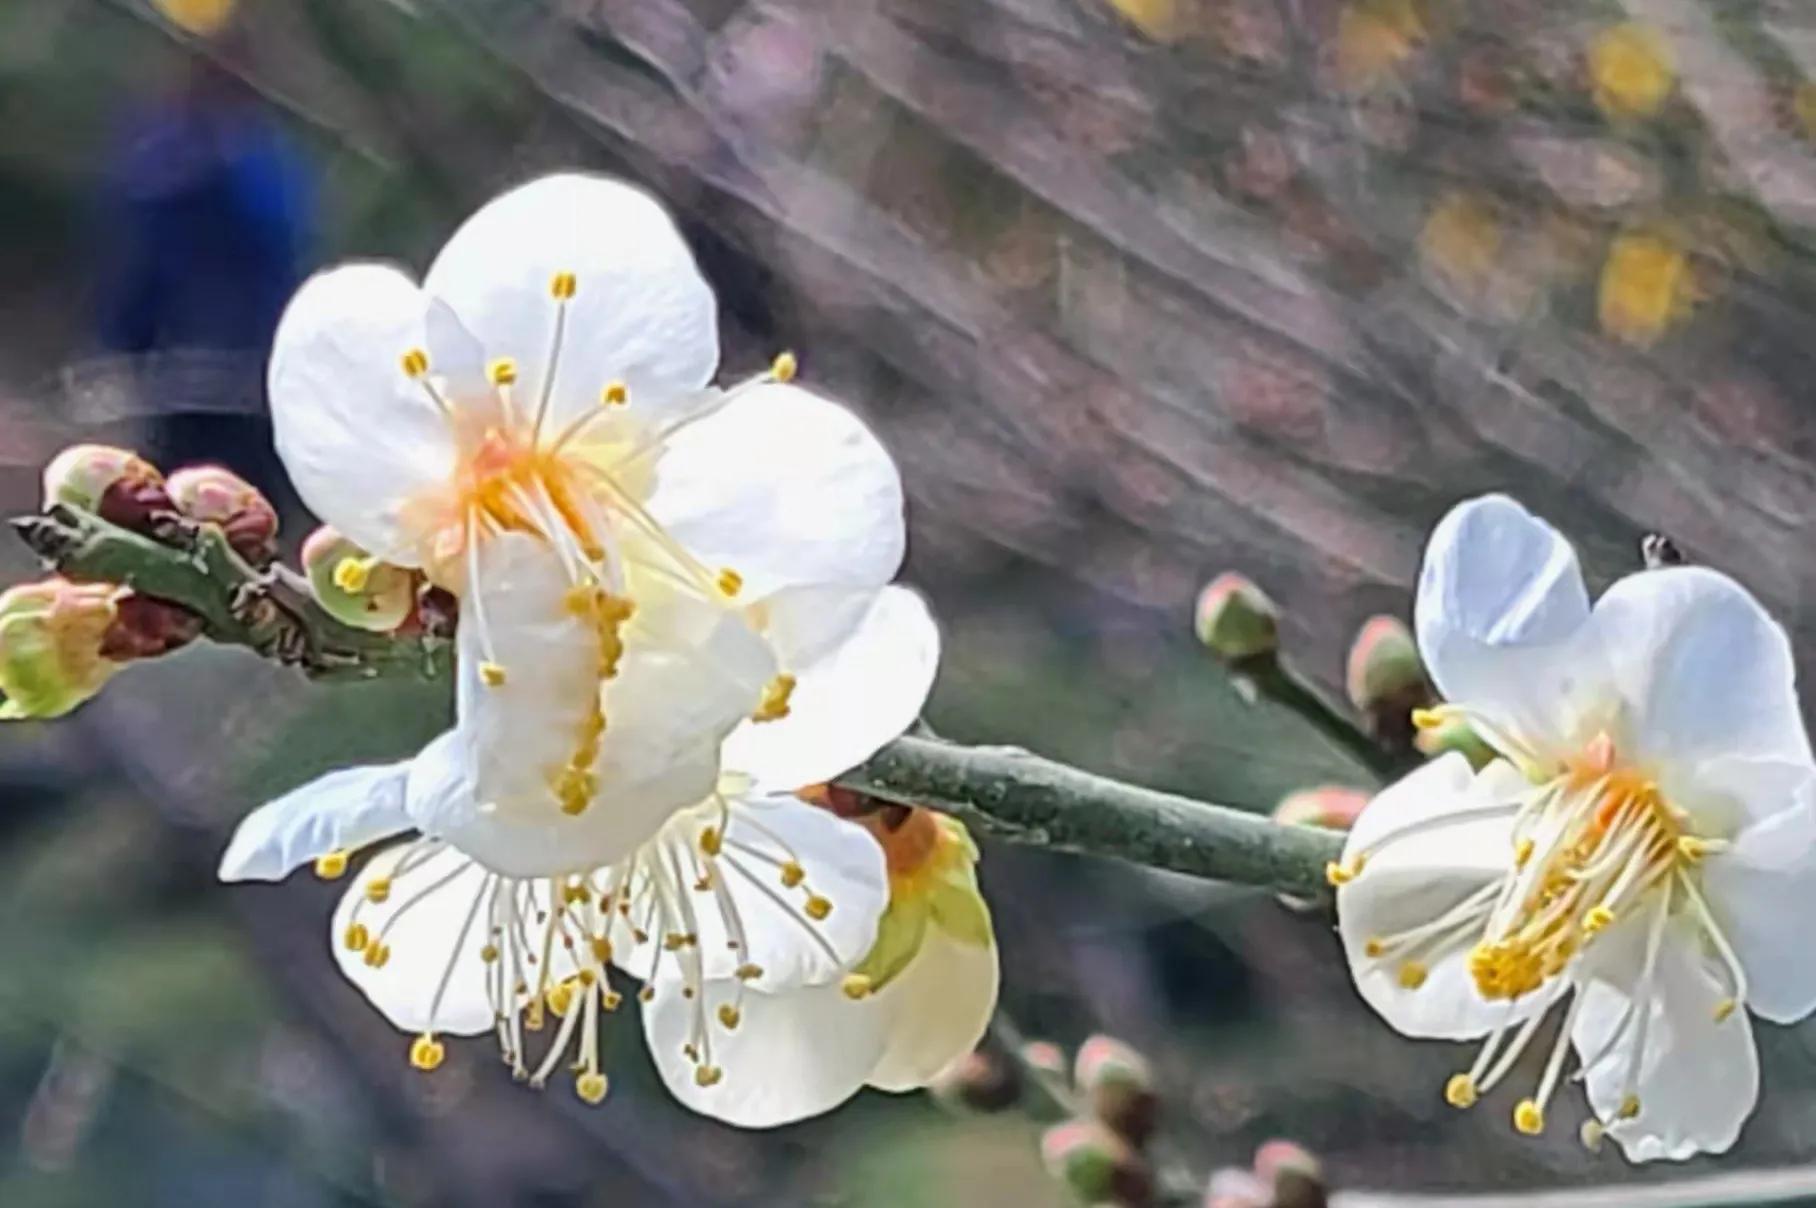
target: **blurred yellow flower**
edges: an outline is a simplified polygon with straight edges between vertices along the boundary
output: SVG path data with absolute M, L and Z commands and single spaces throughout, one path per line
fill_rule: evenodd
M 1816 82 L 1805 81 L 1797 87 L 1792 98 L 1792 109 L 1801 133 L 1807 138 L 1816 139 Z
M 1433 207 L 1420 233 L 1418 244 L 1422 268 L 1438 284 L 1473 295 L 1488 279 L 1495 269 L 1502 242 L 1502 230 L 1492 210 L 1479 196 L 1453 190 L 1441 197 Z
M 1657 32 L 1646 26 L 1631 23 L 1611 27 L 1600 34 L 1589 47 L 1588 64 L 1596 105 L 1611 119 L 1633 119 L 1649 117 L 1663 105 L 1675 85 L 1675 67 L 1669 47 Z
M 1356 0 L 1344 8 L 1340 16 L 1335 45 L 1335 66 L 1341 82 L 1348 87 L 1366 87 L 1376 82 L 1410 56 L 1427 32 L 1412 0 Z
M 1171 42 L 1179 33 L 1180 4 L 1175 0 L 1110 0 L 1111 5 L 1119 15 L 1137 28 L 1143 35 L 1157 42 Z
M 237 5 L 237 0 L 154 0 L 155 6 L 162 15 L 191 34 L 199 36 L 208 36 L 220 30 L 232 16 Z
M 1615 238 L 1601 272 L 1597 313 L 1604 333 L 1638 347 L 1649 347 L 1674 323 L 1687 316 L 1698 294 L 1686 252 L 1671 240 L 1657 234 L 1628 232 Z

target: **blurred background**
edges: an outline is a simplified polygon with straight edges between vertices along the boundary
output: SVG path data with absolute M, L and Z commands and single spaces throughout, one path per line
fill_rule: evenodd
M 1241 568 L 1282 604 L 1288 650 L 1332 686 L 1355 628 L 1373 612 L 1404 613 L 1424 531 L 1460 495 L 1507 488 L 1576 536 L 1597 585 L 1636 565 L 1638 536 L 1654 529 L 1747 582 L 1790 622 L 1807 653 L 1816 637 L 1811 317 L 1816 311 L 1816 11 L 1804 0 L 168 0 L 164 0 L 6 0 L 0 7 L 0 506 L 33 511 L 43 462 L 75 439 L 130 444 L 164 465 L 221 460 L 284 501 L 290 549 L 308 530 L 269 448 L 261 369 L 275 315 L 303 274 L 342 257 L 391 257 L 421 268 L 460 218 L 500 189 L 555 167 L 587 166 L 645 183 L 675 208 L 722 303 L 728 377 L 797 349 L 807 383 L 858 408 L 901 460 L 911 499 L 909 577 L 932 596 L 949 646 L 930 721 L 962 741 L 1020 743 L 1090 768 L 1259 810 L 1310 783 L 1368 784 L 1366 773 L 1288 713 L 1247 705 L 1190 636 L 1192 595 L 1214 571 Z M 333 886 L 217 887 L 211 873 L 228 829 L 250 806 L 333 765 L 402 756 L 446 721 L 446 695 L 418 686 L 315 687 L 239 653 L 198 649 L 124 674 L 71 721 L 0 729 L 0 1205 L 70 1205 L 1031 1205 L 1066 1202 L 1040 1168 L 1028 1114 L 952 1118 L 925 1099 L 866 1095 L 830 1118 L 766 1134 L 734 1133 L 667 1103 L 632 1025 L 617 1029 L 613 1095 L 601 1109 L 514 1086 L 484 1041 L 456 1044 L 435 1079 L 407 1068 L 404 1042 L 332 971 L 325 940 Z M 1289 914 L 1265 895 L 989 844 L 982 869 L 1005 956 L 1004 1017 L 1067 1046 L 1102 1028 L 1139 1046 L 1162 1068 L 1168 1140 L 1199 1174 L 1285 1134 L 1321 1153 L 1339 1186 L 1470 1190 L 1668 1176 L 1581 1149 L 1568 1091 L 1545 1139 L 1516 1137 L 1499 1108 L 1456 1115 L 1438 1094 L 1459 1053 L 1400 1041 L 1355 1001 L 1326 917 Z M 1816 1131 L 1816 1028 L 1761 1028 L 1765 1097 L 1729 1166 L 1808 1159 Z M 5 582 L 35 573 L 22 546 L 3 544 Z

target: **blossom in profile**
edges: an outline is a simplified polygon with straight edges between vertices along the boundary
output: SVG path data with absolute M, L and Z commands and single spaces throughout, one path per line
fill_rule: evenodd
M 608 1091 L 600 1050 L 607 1020 L 634 991 L 656 1067 L 684 1102 L 703 1112 L 750 1128 L 781 1124 L 831 1109 L 863 1085 L 846 1074 L 854 1064 L 873 1070 L 880 1057 L 864 969 L 892 896 L 884 849 L 862 827 L 799 799 L 785 786 L 821 783 L 864 759 L 914 721 L 930 689 L 937 661 L 938 633 L 920 597 L 900 587 L 876 593 L 818 650 L 794 650 L 801 710 L 739 727 L 725 742 L 725 773 L 694 801 L 657 821 L 653 832 L 615 859 L 591 854 L 616 849 L 623 827 L 609 809 L 537 818 L 494 809 L 479 792 L 458 730 L 442 735 L 410 762 L 333 772 L 257 810 L 242 823 L 221 863 L 225 880 L 275 880 L 310 862 L 325 878 L 348 876 L 357 849 L 384 843 L 351 878 L 330 930 L 341 970 L 395 1026 L 411 1034 L 410 1062 L 429 1071 L 445 1059 L 444 1036 L 492 1032 L 513 1074 L 537 1086 L 571 1068 L 579 1097 L 597 1103 Z
M 719 361 L 715 300 L 668 214 L 644 192 L 609 179 L 574 174 L 545 177 L 504 194 L 478 211 L 449 240 L 420 284 L 386 264 L 351 264 L 318 274 L 300 288 L 279 323 L 268 380 L 277 447 L 303 499 L 373 565 L 418 572 L 458 597 L 459 725 L 450 758 L 464 765 L 475 796 L 494 815 L 550 828 L 584 866 L 613 864 L 650 839 L 673 812 L 703 800 L 719 785 L 721 744 L 742 724 L 819 706 L 803 698 L 803 660 L 839 660 L 900 563 L 904 541 L 900 479 L 885 449 L 852 413 L 795 385 L 793 357 L 728 390 L 710 385 Z
M 1635 1162 L 1727 1150 L 1756 1104 L 1759 1071 L 1748 1012 L 1777 1023 L 1798 1020 L 1816 1007 L 1816 966 L 1803 958 L 1803 920 L 1816 904 L 1816 770 L 1800 713 L 1787 635 L 1746 590 L 1717 571 L 1679 565 L 1626 576 L 1591 606 L 1572 548 L 1556 531 L 1508 498 L 1492 495 L 1457 506 L 1431 537 L 1414 610 L 1420 652 L 1446 702 L 1421 719 L 1429 725 L 1460 717 L 1499 756 L 1477 773 L 1462 754 L 1444 754 L 1381 793 L 1362 813 L 1332 869 L 1345 951 L 1362 997 L 1406 1036 L 1483 1041 L 1476 1059 L 1444 1089 L 1449 1103 L 1467 1109 L 1499 1087 L 1551 1017 L 1562 1016 L 1535 1087 L 1512 1108 L 1512 1124 L 1522 1133 L 1540 1133 L 1574 1051 L 1593 1115 L 1585 1140 L 1614 1139 Z

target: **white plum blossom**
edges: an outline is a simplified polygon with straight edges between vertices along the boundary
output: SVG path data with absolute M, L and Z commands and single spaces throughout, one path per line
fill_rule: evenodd
M 527 823 L 568 864 L 606 865 L 627 856 L 672 814 L 715 791 L 725 739 L 749 719 L 779 719 L 806 708 L 801 661 L 833 662 L 869 619 L 903 555 L 902 488 L 889 455 L 852 413 L 791 384 L 794 359 L 727 391 L 709 385 L 719 363 L 715 300 L 668 214 L 641 190 L 603 178 L 568 174 L 539 179 L 494 199 L 454 233 L 420 284 L 390 265 L 351 264 L 318 274 L 300 288 L 277 329 L 268 380 L 278 449 L 305 502 L 374 560 L 418 569 L 459 597 L 459 737 L 447 757 L 462 764 L 484 814 Z M 498 852 L 497 871 L 559 872 L 533 852 L 523 860 Z
M 1419 584 L 1414 616 L 1421 652 L 1446 702 L 1421 724 L 1466 720 L 1501 756 L 1478 774 L 1456 753 L 1429 763 L 1381 793 L 1362 813 L 1332 871 L 1345 950 L 1362 997 L 1406 1036 L 1484 1041 L 1474 1062 L 1446 1086 L 1449 1103 L 1466 1109 L 1499 1085 L 1550 1018 L 1560 1018 L 1535 1091 L 1513 1107 L 1515 1128 L 1538 1134 L 1573 1047 L 1593 1116 L 1582 1132 L 1591 1145 L 1611 1136 L 1635 1162 L 1728 1150 L 1758 1098 L 1758 1066 L 1748 1011 L 1772 1022 L 1795 1022 L 1816 1007 L 1816 963 L 1808 959 L 1804 921 L 1816 906 L 1816 779 L 1785 633 L 1746 590 L 1714 570 L 1674 566 L 1621 578 L 1591 607 L 1573 549 L 1555 530 L 1503 496 L 1462 503 L 1434 531 Z
M 751 993 L 734 978 L 708 979 L 701 993 L 709 1005 L 732 1004 L 744 1023 L 720 1041 L 720 1062 L 739 1073 L 722 1087 L 702 1087 L 682 1062 L 671 1058 L 691 1031 L 686 1005 L 659 996 L 645 1014 L 660 1074 L 678 1100 L 735 1125 L 763 1128 L 831 1109 L 866 1086 L 890 1092 L 918 1091 L 978 1045 L 994 1013 L 999 985 L 999 961 L 989 910 L 976 885 L 977 849 L 961 822 L 926 809 L 866 802 L 841 789 L 820 787 L 801 794 L 842 814 L 853 812 L 882 848 L 888 871 L 888 900 L 868 951 L 842 981 Z
M 858 1089 L 841 1081 L 853 1051 L 874 1064 L 881 1058 L 861 1000 L 870 985 L 852 972 L 872 949 L 891 893 L 884 849 L 861 827 L 798 799 L 787 787 L 825 781 L 863 760 L 913 722 L 933 684 L 938 633 L 920 597 L 893 586 L 877 593 L 817 647 L 791 646 L 785 626 L 777 643 L 796 657 L 798 709 L 771 723 L 747 722 L 725 740 L 726 767 L 715 789 L 655 823 L 655 830 L 615 861 L 591 862 L 596 845 L 559 813 L 536 819 L 483 808 L 459 731 L 449 731 L 408 762 L 333 772 L 255 811 L 243 821 L 220 865 L 223 880 L 277 880 L 312 859 L 323 876 L 344 875 L 352 849 L 418 831 L 377 851 L 352 880 L 334 916 L 332 938 L 342 971 L 394 1025 L 413 1034 L 411 1063 L 432 1070 L 445 1056 L 441 1035 L 492 1032 L 516 1075 L 538 1086 L 566 1065 L 576 1070 L 576 1093 L 594 1103 L 607 1093 L 599 1046 L 604 1018 L 621 1005 L 625 975 L 640 980 L 645 1032 L 664 1078 L 701 1111 L 749 1126 L 778 1124 L 827 1110 Z

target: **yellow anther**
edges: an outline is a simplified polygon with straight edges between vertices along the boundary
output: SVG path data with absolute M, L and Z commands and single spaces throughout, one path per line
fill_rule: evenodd
M 1445 1085 L 1444 1094 L 1447 1103 L 1460 1110 L 1473 1107 L 1478 1100 L 1478 1089 L 1473 1079 L 1467 1073 L 1459 1073 L 1452 1076 Z
M 550 283 L 550 293 L 555 299 L 566 300 L 574 297 L 577 289 L 577 279 L 575 273 L 563 271 L 553 274 Z
M 793 675 L 782 672 L 766 683 L 757 707 L 752 716 L 752 720 L 759 723 L 779 720 L 788 716 L 790 709 L 790 700 L 797 681 Z
M 723 840 L 720 831 L 715 827 L 706 827 L 701 832 L 698 839 L 700 850 L 709 857 L 716 857 L 721 853 Z
M 605 386 L 601 394 L 601 404 L 607 406 L 621 406 L 626 404 L 628 400 L 628 389 L 624 382 L 614 381 Z
M 1411 720 L 1415 728 L 1422 730 L 1431 730 L 1439 728 L 1444 724 L 1444 715 L 1437 710 L 1426 708 L 1417 708 L 1411 711 Z
M 491 361 L 487 368 L 487 375 L 492 384 L 499 386 L 514 384 L 518 377 L 518 367 L 515 359 L 508 357 L 501 357 Z
M 794 888 L 801 884 L 805 879 L 806 874 L 804 868 L 797 862 L 791 860 L 781 866 L 780 873 L 781 882 L 785 888 Z
M 375 904 L 384 903 L 389 898 L 392 886 L 391 878 L 383 876 L 373 878 L 367 882 L 364 888 L 364 892 L 367 900 Z
M 854 973 L 845 976 L 841 984 L 842 991 L 846 997 L 855 1001 L 861 1000 L 869 996 L 873 988 L 872 979 L 864 974 Z
M 1617 1111 L 1617 1118 L 1623 1120 L 1632 1119 L 1638 1116 L 1641 1108 L 1640 1100 L 1636 1094 L 1628 1094 L 1623 1099 Z
M 703 1088 L 714 1086 L 722 1080 L 723 1072 L 718 1066 L 700 1065 L 695 1068 L 694 1078 L 696 1085 Z
M 581 987 L 591 987 L 596 983 L 597 977 L 593 970 L 589 969 L 584 969 L 577 974 L 575 979 Z
M 653 1000 L 655 996 L 654 988 L 646 985 L 639 991 L 638 996 L 640 1002 L 647 1004 Z
M 1361 854 L 1346 862 L 1334 861 L 1327 863 L 1325 870 L 1326 881 L 1335 888 L 1346 885 L 1360 875 L 1366 863 L 1366 857 Z
M 738 572 L 730 568 L 724 568 L 719 571 L 716 582 L 719 592 L 728 597 L 735 597 L 743 587 L 743 578 Z
M 1579 1130 L 1579 1140 L 1584 1147 L 1592 1153 L 1599 1153 L 1602 1147 L 1606 1132 L 1605 1127 L 1598 1121 L 1592 1118 L 1584 1121 Z
M 616 1011 L 622 1003 L 622 995 L 617 991 L 606 990 L 601 993 L 601 1007 L 607 1011 Z
M 1677 850 L 1684 860 L 1691 863 L 1700 862 L 1710 849 L 1707 841 L 1698 837 L 1689 835 L 1681 835 L 1677 841 Z
M 597 1105 L 605 1099 L 608 1091 L 608 1081 L 604 1074 L 594 1071 L 588 1071 L 576 1076 L 575 1089 L 577 1096 L 590 1105 Z
M 611 960 L 613 953 L 612 943 L 606 937 L 596 936 L 591 939 L 589 946 L 594 959 L 602 964 Z
M 1366 955 L 1371 958 L 1378 958 L 1385 954 L 1386 945 L 1380 938 L 1370 937 L 1364 942 L 1364 950 Z
M 1422 962 L 1407 960 L 1400 965 L 1397 972 L 1397 981 L 1401 987 L 1410 990 L 1417 990 L 1425 984 L 1428 976 L 1428 969 Z
M 495 944 L 487 943 L 481 950 L 480 954 L 483 962 L 488 964 L 496 962 L 499 958 L 500 954 L 499 950 Z
M 315 875 L 325 880 L 337 879 L 346 873 L 348 865 L 348 852 L 337 849 L 315 859 L 313 868 Z
M 774 358 L 771 369 L 771 375 L 778 382 L 787 383 L 793 380 L 798 372 L 798 361 L 795 355 L 790 351 L 783 351 Z
M 1738 1004 L 1734 998 L 1725 998 L 1718 1003 L 1712 1016 L 1717 1023 L 1725 1022 L 1735 1011 Z
M 1515 844 L 1515 867 L 1524 868 L 1529 861 L 1535 848 L 1535 842 L 1530 838 L 1522 838 Z
M 720 1005 L 717 1012 L 717 1016 L 722 1026 L 729 1030 L 737 1028 L 741 1020 L 741 1014 L 737 1007 L 729 1003 Z
M 664 936 L 664 949 L 671 952 L 679 950 L 687 946 L 687 936 L 680 933 L 669 933 Z
M 825 897 L 816 894 L 809 896 L 804 904 L 805 913 L 812 919 L 816 921 L 822 921 L 829 916 L 833 908 L 833 903 Z
M 391 950 L 389 946 L 373 939 L 365 948 L 363 956 L 364 962 L 367 966 L 375 969 L 382 968 L 388 961 Z
M 568 904 L 583 903 L 589 902 L 591 895 L 590 891 L 585 884 L 576 882 L 562 886 L 562 894 L 564 902 Z
M 574 989 L 570 982 L 564 981 L 549 988 L 545 995 L 548 1007 L 557 1016 L 564 1017 L 573 1005 Z
M 504 666 L 495 662 L 486 661 L 480 663 L 478 669 L 481 680 L 488 687 L 500 687 L 506 682 L 507 674 Z
M 343 945 L 350 951 L 365 951 L 370 941 L 370 935 L 366 925 L 358 923 L 353 923 L 347 927 L 343 935 Z
M 401 366 L 404 373 L 412 379 L 419 378 L 426 373 L 429 367 L 429 362 L 426 352 L 419 348 L 413 348 L 406 351 L 401 358 Z
M 1529 1098 L 1521 1101 L 1516 1107 L 1513 1114 L 1513 1123 L 1516 1130 L 1527 1136 L 1537 1136 L 1543 1132 L 1545 1125 L 1544 1109 L 1534 1100 Z
M 331 575 L 334 586 L 340 590 L 349 594 L 360 594 L 365 590 L 368 584 L 373 563 L 370 559 L 347 556 L 337 562 Z
M 765 970 L 759 965 L 752 963 L 746 963 L 739 966 L 735 971 L 735 975 L 739 980 L 748 982 L 761 978 Z
M 425 1072 L 433 1071 L 441 1065 L 445 1057 L 445 1047 L 431 1035 L 426 1033 L 414 1039 L 409 1052 L 409 1059 L 412 1067 Z
M 1602 904 L 1598 904 L 1585 913 L 1582 925 L 1584 931 L 1591 935 L 1599 933 L 1615 922 L 1616 916 L 1613 910 Z

